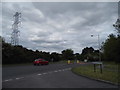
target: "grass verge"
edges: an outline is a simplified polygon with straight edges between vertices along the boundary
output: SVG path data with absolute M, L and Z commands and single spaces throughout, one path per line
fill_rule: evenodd
M 86 66 L 81 66 L 73 68 L 72 67 L 72 72 L 77 73 L 75 74 L 86 76 L 94 79 L 98 79 L 108 81 L 118 85 L 118 83 L 120 83 L 119 81 L 118 70 L 113 71 L 107 70 L 103 68 L 103 72 L 101 75 L 99 67 L 98 69 L 97 67 L 96 72 L 94 72 L 94 68 L 93 65 L 88 65 Z

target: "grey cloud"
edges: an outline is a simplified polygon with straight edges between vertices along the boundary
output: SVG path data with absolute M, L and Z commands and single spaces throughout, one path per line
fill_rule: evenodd
M 43 3 L 45 2 L 37 3 L 36 2 L 32 4 L 34 5 L 34 6 L 39 9 L 44 11 L 46 13 L 51 14 L 55 13 L 53 14 L 59 13 L 57 14 L 62 13 L 69 12 L 70 11 L 71 12 L 80 10 L 78 11 L 82 11 L 88 9 L 95 9 L 92 7 L 96 6 L 96 4 L 90 3 L 85 3 L 71 2 L 73 3 L 69 2 L 64 3 L 66 2 L 59 2 L 61 3 L 57 2 L 51 3 L 52 2 L 48 3 Z
M 47 44 L 51 43 L 49 44 L 54 43 L 59 43 L 63 41 L 58 40 L 53 40 L 55 41 L 51 40 L 53 41 L 47 40 L 43 39 L 45 40 L 30 40 L 36 43 L 49 43 Z
M 114 6 L 118 4 L 116 3 L 96 3 L 90 2 L 92 3 L 38 3 L 40 4 L 36 3 L 33 3 L 34 6 L 38 9 L 39 9 L 44 12 L 45 15 L 50 18 L 59 23 L 60 22 L 62 22 L 66 20 L 68 21 L 64 23 L 66 23 L 71 21 L 72 23 L 72 19 L 75 18 L 80 15 L 81 16 L 86 20 L 86 21 L 82 23 L 82 22 L 77 23 L 74 25 L 69 26 L 69 27 L 74 28 L 77 30 L 81 29 L 82 30 L 82 27 L 83 29 L 84 30 L 83 26 L 84 27 L 96 25 L 100 24 L 101 22 L 104 23 L 106 21 L 111 20 L 111 13 L 112 15 L 117 14 L 117 5 L 116 7 Z M 63 15 L 63 17 L 62 18 L 58 15 Z M 111 7 L 113 8 L 110 8 Z
M 7 27 L 9 27 L 11 22 L 8 22 L 13 19 L 13 14 L 17 11 L 22 13 L 22 17 L 21 19 L 22 23 L 22 27 L 20 30 L 22 35 L 21 36 L 21 44 L 26 47 L 34 49 L 45 50 L 52 52 L 53 51 L 57 51 L 59 52 L 63 50 L 63 49 L 72 48 L 77 52 L 82 51 L 80 50 L 87 46 L 92 46 L 96 48 L 97 48 L 97 39 L 92 40 L 90 37 L 91 34 L 97 34 L 101 32 L 107 33 L 112 32 L 113 28 L 111 28 L 112 23 L 114 20 L 116 16 L 117 19 L 117 3 L 111 2 L 113 3 L 105 2 L 95 2 L 97 3 L 91 2 L 64 2 L 65 3 L 61 2 L 61 3 L 57 2 L 51 3 L 53 2 L 43 2 L 23 3 L 18 3 L 13 2 L 9 3 L 3 3 L 2 12 L 3 10 L 3 30 L 4 36 L 7 36 L 11 34 L 11 30 L 10 32 Z M 100 39 L 105 40 L 105 36 Z M 10 33 L 7 32 L 9 31 Z

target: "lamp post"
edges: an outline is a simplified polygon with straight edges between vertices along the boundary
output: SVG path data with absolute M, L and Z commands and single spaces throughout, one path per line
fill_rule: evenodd
M 101 63 L 101 59 L 100 50 L 100 38 L 99 34 L 97 35 L 98 39 L 98 43 L 99 55 L 99 60 Z M 95 36 L 96 35 L 91 35 L 91 37 Z
M 114 22 L 116 23 L 112 25 L 114 26 L 117 31 L 118 29 L 118 33 L 120 36 L 120 0 L 118 3 L 118 18 L 116 22 Z
M 98 35 L 98 42 L 99 54 L 99 63 L 94 63 L 94 72 L 96 72 L 96 64 L 99 64 L 100 66 L 100 71 L 102 75 L 102 64 L 101 60 L 100 47 L 100 37 L 98 33 L 97 37 Z M 92 38 L 94 35 L 91 35 Z

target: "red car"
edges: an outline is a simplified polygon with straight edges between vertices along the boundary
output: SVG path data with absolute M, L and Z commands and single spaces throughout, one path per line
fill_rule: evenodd
M 49 62 L 43 59 L 37 59 L 32 63 L 35 65 L 48 65 L 49 63 Z

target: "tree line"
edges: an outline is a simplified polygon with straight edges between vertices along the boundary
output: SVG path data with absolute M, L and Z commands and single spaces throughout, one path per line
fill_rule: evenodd
M 0 43 L 2 43 L 2 64 L 7 64 L 24 63 L 30 63 L 34 61 L 35 59 L 39 58 L 43 58 L 49 61 L 50 62 L 55 62 L 65 60 L 80 60 L 82 61 L 86 59 L 89 61 L 99 61 L 99 52 L 100 54 L 101 60 L 104 61 L 111 61 L 120 62 L 120 56 L 119 58 L 120 52 L 120 35 L 118 34 L 117 36 L 113 34 L 110 34 L 104 43 L 102 44 L 100 52 L 99 50 L 94 50 L 94 48 L 92 47 L 84 47 L 86 48 L 82 49 L 82 53 L 73 53 L 75 52 L 71 49 L 68 49 L 61 51 L 61 54 L 56 52 L 51 52 L 53 53 L 42 51 L 37 51 L 39 50 L 34 51 L 26 48 L 21 45 L 15 46 L 11 45 L 10 43 L 6 43 L 4 39 L 1 36 L 0 39 Z

